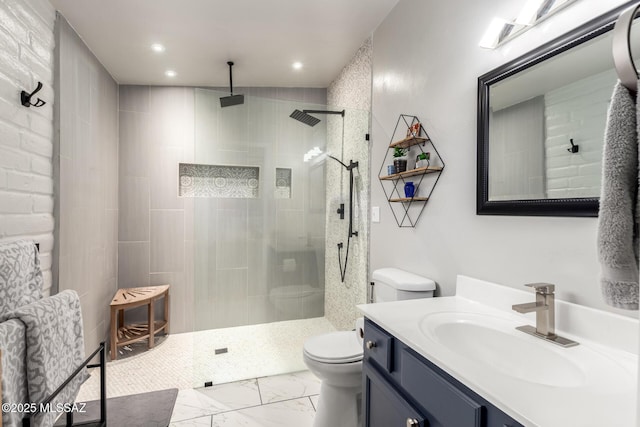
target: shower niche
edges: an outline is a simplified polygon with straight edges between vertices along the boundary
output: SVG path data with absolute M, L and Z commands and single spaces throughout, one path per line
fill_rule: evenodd
M 184 197 L 207 197 L 230 198 L 258 198 L 259 180 L 260 172 L 259 167 L 200 164 L 179 163 L 179 196 Z

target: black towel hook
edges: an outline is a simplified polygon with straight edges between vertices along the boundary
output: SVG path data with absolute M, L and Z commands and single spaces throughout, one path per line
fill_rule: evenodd
M 571 147 L 566 150 L 571 153 L 578 153 L 579 151 L 579 146 L 578 144 L 574 144 L 573 139 L 570 139 Z
M 33 92 L 29 93 L 23 90 L 21 92 L 21 102 L 23 106 L 28 107 L 32 106 L 37 107 L 41 107 L 47 103 L 38 97 L 34 105 L 31 103 L 31 99 L 36 93 L 42 89 L 43 85 L 41 82 L 38 82 L 36 88 Z

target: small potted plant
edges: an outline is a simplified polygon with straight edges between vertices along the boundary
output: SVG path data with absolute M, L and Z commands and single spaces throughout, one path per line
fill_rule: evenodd
M 394 159 L 394 164 L 396 168 L 396 173 L 398 173 L 406 171 L 407 165 L 407 156 L 408 148 L 396 147 L 395 146 L 393 155 Z

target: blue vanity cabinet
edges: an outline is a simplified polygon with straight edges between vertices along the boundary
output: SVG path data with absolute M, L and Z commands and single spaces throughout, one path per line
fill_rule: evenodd
M 364 335 L 363 386 L 363 427 L 524 427 L 483 398 L 430 362 L 367 318 L 365 322 Z

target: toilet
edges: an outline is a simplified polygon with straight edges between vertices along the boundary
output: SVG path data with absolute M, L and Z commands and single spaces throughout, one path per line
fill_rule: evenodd
M 303 358 L 306 365 L 321 381 L 321 388 L 318 406 L 313 427 L 356 427 L 361 425 L 362 368 L 363 352 L 363 342 L 358 330 L 364 326 L 364 318 L 359 318 L 356 322 L 356 331 L 339 331 L 311 337 L 304 343 Z M 373 285 L 373 302 L 383 302 L 432 297 L 436 286 L 433 280 L 394 268 L 377 269 L 372 273 Z
M 279 313 L 287 318 L 299 318 L 301 314 L 308 314 L 304 317 L 322 317 L 324 304 L 324 289 L 305 285 L 289 285 L 287 286 L 280 286 L 272 289 L 269 293 L 269 300 Z M 314 316 L 308 316 L 309 313 L 318 313 Z

